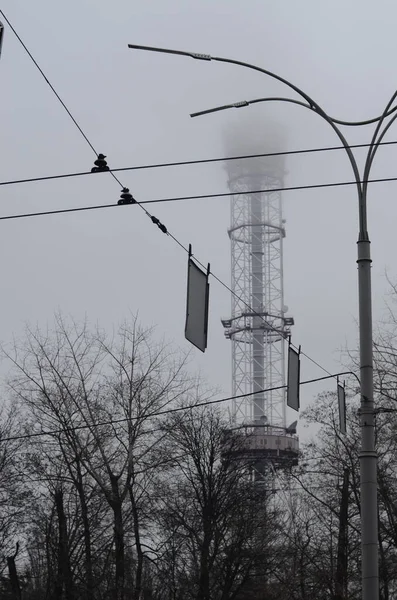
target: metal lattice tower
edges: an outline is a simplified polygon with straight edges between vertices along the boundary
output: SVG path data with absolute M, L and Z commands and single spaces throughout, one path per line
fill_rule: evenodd
M 284 168 L 281 160 L 271 159 L 233 161 L 227 165 L 228 185 L 231 192 L 231 225 L 228 233 L 231 241 L 232 318 L 222 320 L 226 336 L 232 342 L 232 376 L 233 396 L 255 392 L 253 396 L 233 400 L 232 421 L 235 426 L 261 424 L 267 435 L 272 437 L 286 431 L 286 394 L 285 388 L 257 394 L 259 390 L 286 385 L 286 344 L 293 318 L 286 315 L 287 308 L 284 304 L 283 265 L 283 241 L 285 234 L 280 188 L 283 182 Z M 263 193 L 251 194 L 250 190 L 268 190 Z

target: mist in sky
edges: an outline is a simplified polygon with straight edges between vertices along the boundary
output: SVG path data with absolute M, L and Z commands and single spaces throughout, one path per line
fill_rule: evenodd
M 310 0 L 303 3 L 224 0 L 196 2 L 181 0 L 67 2 L 3 0 L 2 8 L 97 151 L 104 153 L 111 168 L 220 157 L 255 152 L 259 141 L 262 152 L 339 146 L 339 141 L 330 127 L 311 112 L 290 104 L 259 104 L 191 119 L 192 112 L 223 104 L 269 96 L 297 97 L 281 83 L 241 67 L 131 50 L 127 43 L 169 47 L 229 57 L 255 63 L 292 81 L 316 100 L 330 115 L 342 119 L 368 119 L 381 113 L 395 88 L 395 23 L 397 7 L 392 1 L 336 1 L 331 5 Z M 25 321 L 45 327 L 56 310 L 111 328 L 130 313 L 137 314 L 144 325 L 157 324 L 158 334 L 189 351 L 184 335 L 187 254 L 168 236 L 164 235 L 136 205 L 109 209 L 0 221 L 2 319 L 0 337 L 5 342 L 21 335 Z M 283 192 L 287 236 L 284 245 L 285 299 L 295 320 L 293 339 L 313 360 L 332 373 L 340 371 L 343 350 L 357 345 L 357 290 L 356 249 L 358 214 L 355 188 L 351 186 Z M 10 30 L 6 25 L 0 68 L 0 181 L 91 170 L 96 157 Z M 229 197 L 145 205 L 186 248 L 191 242 L 195 256 L 230 286 Z M 1 215 L 118 203 L 122 187 L 107 173 L 41 182 L 0 186 Z M 117 175 L 138 201 L 227 192 L 227 174 L 223 162 L 125 171 Z M 373 256 L 374 319 L 384 316 L 385 270 L 393 281 L 396 276 L 396 182 L 371 184 L 369 192 L 369 224 Z M 192 348 L 192 367 L 227 395 L 231 388 L 231 349 L 219 319 L 230 312 L 230 292 L 212 279 L 208 349 L 204 355 Z M 286 157 L 284 183 L 286 187 L 353 180 L 352 172 L 344 152 L 337 150 Z M 392 145 L 380 148 L 371 177 L 395 177 L 396 147 Z M 350 144 L 370 142 L 373 126 L 345 129 Z M 323 389 L 334 389 L 334 382 L 303 388 L 303 408 Z M 324 371 L 307 359 L 302 360 L 302 380 L 324 375 Z M 397 139 L 397 127 L 388 132 L 386 140 Z M 355 151 L 361 165 L 365 148 Z

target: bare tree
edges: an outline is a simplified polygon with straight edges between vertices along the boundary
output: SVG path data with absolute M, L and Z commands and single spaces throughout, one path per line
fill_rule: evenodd
M 172 476 L 168 473 L 162 484 L 162 504 L 158 514 L 163 544 L 163 554 L 158 563 L 162 580 L 167 580 L 164 598 L 175 600 L 182 598 L 191 598 L 195 600 L 229 600 L 242 597 L 243 590 L 248 589 L 254 575 L 263 575 L 264 558 L 269 550 L 269 535 L 271 517 L 266 515 L 267 496 L 264 490 L 250 483 L 246 461 L 236 458 L 235 451 L 241 444 L 242 440 L 235 436 L 226 437 L 226 424 L 217 411 L 208 408 L 187 411 L 182 418 L 174 415 L 167 424 L 170 445 L 169 451 L 175 461 Z
M 339 430 L 339 421 L 336 394 L 326 393 L 317 397 L 316 402 L 303 416 L 307 424 L 316 425 L 319 429 L 315 437 L 304 449 L 302 461 L 294 476 L 302 487 L 302 491 L 312 504 L 311 511 L 315 519 L 315 542 L 307 548 L 312 557 L 313 568 L 312 573 L 318 577 L 321 573 L 321 584 L 328 592 L 331 598 L 357 598 L 360 592 L 360 498 L 359 475 L 359 425 L 355 398 L 350 396 L 347 414 L 347 435 L 342 435 Z
M 14 374 L 9 383 L 14 394 L 30 411 L 33 428 L 56 430 L 62 435 L 60 445 L 67 468 L 79 495 L 82 514 L 86 513 L 83 479 L 89 477 L 101 491 L 113 514 L 115 574 L 113 596 L 116 600 L 125 598 L 125 568 L 126 500 L 130 500 L 133 516 L 133 527 L 138 563 L 134 588 L 140 591 L 142 575 L 142 552 L 140 547 L 138 506 L 143 506 L 142 494 L 149 494 L 149 489 L 142 491 L 141 480 L 154 467 L 150 463 L 158 434 L 153 429 L 154 419 L 169 406 L 188 392 L 191 382 L 184 371 L 186 358 L 179 358 L 167 345 L 156 343 L 151 330 L 141 328 L 136 321 L 122 326 L 112 340 L 99 331 L 90 332 L 87 324 L 67 323 L 58 314 L 54 331 L 44 334 L 29 329 L 23 345 L 15 345 L 12 352 L 5 351 L 14 366 Z M 85 523 L 85 559 L 88 578 L 92 578 L 92 561 L 89 554 L 90 547 L 89 528 Z

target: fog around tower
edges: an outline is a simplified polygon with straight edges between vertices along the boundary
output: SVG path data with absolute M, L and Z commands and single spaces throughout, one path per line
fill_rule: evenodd
M 237 119 L 223 129 L 223 143 L 225 156 L 242 156 L 283 152 L 287 146 L 287 137 L 285 129 L 279 122 L 259 119 L 257 114 L 248 108 L 245 112 L 241 111 Z M 284 172 L 285 156 L 271 156 L 269 157 L 261 157 L 237 161 L 229 161 L 225 163 L 226 172 L 236 174 L 236 168 L 243 175 L 253 174 L 259 171 L 271 171 L 275 169 L 279 172 Z

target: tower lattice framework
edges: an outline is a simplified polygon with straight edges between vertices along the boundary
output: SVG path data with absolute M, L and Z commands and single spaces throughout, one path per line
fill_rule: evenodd
M 283 168 L 273 162 L 269 164 L 255 162 L 255 169 L 240 160 L 228 167 L 228 183 L 231 194 L 231 225 L 229 231 L 231 242 L 231 275 L 232 295 L 231 318 L 222 320 L 226 336 L 232 342 L 232 379 L 233 395 L 254 394 L 233 400 L 232 421 L 234 425 L 264 424 L 268 434 L 272 434 L 272 428 L 286 430 L 286 392 L 284 388 L 286 377 L 286 342 L 294 319 L 286 315 L 287 308 L 284 304 L 283 263 L 283 240 L 285 236 L 281 191 L 283 180 Z M 254 190 L 267 190 L 261 193 L 250 193 Z M 264 392 L 267 388 L 279 388 Z

